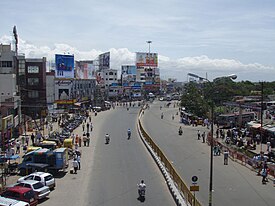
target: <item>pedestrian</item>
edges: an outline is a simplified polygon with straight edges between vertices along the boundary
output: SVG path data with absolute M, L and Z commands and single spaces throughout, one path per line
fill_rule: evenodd
M 224 151 L 224 165 L 228 165 L 228 162 L 229 152 L 226 148 Z
M 74 158 L 72 163 L 73 165 L 75 175 L 76 174 L 77 174 L 78 167 L 78 163 L 76 158 Z
M 205 143 L 205 134 L 206 136 L 205 132 L 205 130 L 202 135 L 202 143 Z
M 87 128 L 87 132 L 89 132 L 89 127 L 90 125 L 87 121 L 87 126 L 86 124 Z
M 84 147 L 87 146 L 87 136 L 85 135 L 84 134 L 83 139 Z
M 34 142 L 35 138 L 34 134 L 32 133 L 31 137 L 32 143 L 33 147 L 34 146 Z
M 82 169 L 81 168 L 81 158 L 79 153 L 77 156 L 78 170 Z
M 267 180 L 266 178 L 267 176 L 267 168 L 263 167 L 261 171 L 262 180 L 262 184 L 266 184 Z
M 89 116 L 89 122 L 91 122 L 91 116 Z
M 201 137 L 200 133 L 200 130 L 198 130 L 197 135 L 198 140 L 200 140 L 200 135 Z
M 20 152 L 20 147 L 21 145 L 20 140 L 17 140 L 16 145 L 16 154 L 19 154 Z
M 89 147 L 90 141 L 90 134 L 88 133 L 86 134 L 87 138 L 87 147 Z
M 85 130 L 85 126 L 84 121 L 82 125 L 83 131 L 84 133 Z
M 26 136 L 25 140 L 26 142 L 27 147 L 29 144 L 29 136 Z
M 22 136 L 21 141 L 22 145 L 25 145 L 25 136 Z
M 79 137 L 79 147 L 81 147 L 82 143 L 82 139 L 80 135 Z

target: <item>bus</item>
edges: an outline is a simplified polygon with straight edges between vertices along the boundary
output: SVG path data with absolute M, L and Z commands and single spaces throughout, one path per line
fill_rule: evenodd
M 254 121 L 256 116 L 254 112 L 244 112 L 240 114 L 239 113 L 223 114 L 219 115 L 216 122 L 220 127 L 225 128 L 242 127 L 244 127 L 247 122 Z

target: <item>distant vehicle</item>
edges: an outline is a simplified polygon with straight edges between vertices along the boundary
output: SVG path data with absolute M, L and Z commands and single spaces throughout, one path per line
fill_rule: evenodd
M 166 96 L 166 101 L 171 101 L 172 99 L 173 98 L 169 95 Z
M 18 169 L 19 169 L 21 175 L 23 175 L 27 174 L 27 171 L 34 171 L 38 169 L 41 171 L 45 171 L 47 168 L 47 171 L 51 171 L 56 173 L 60 170 L 66 171 L 65 170 L 68 166 L 68 149 L 66 148 L 60 148 L 53 150 L 43 148 L 41 149 L 35 150 L 28 153 L 24 155 L 24 158 L 22 162 L 18 165 Z
M 44 185 L 50 187 L 48 188 L 54 189 L 55 187 L 55 180 L 52 174 L 43 172 L 35 172 L 31 174 L 20 178 L 16 181 L 19 183 L 23 182 L 27 180 L 35 180 L 40 182 Z
M 255 113 L 253 112 L 245 112 L 241 114 L 237 113 L 226 114 L 222 114 L 217 117 L 217 122 L 219 125 L 220 126 L 224 128 L 232 128 L 238 126 L 244 126 L 247 122 L 254 121 L 255 119 Z
M 30 204 L 29 203 L 18 200 L 13 199 L 4 197 L 0 197 L 0 205 L 3 206 L 30 206 Z
M 14 186 L 16 187 L 7 188 L 7 190 L 2 193 L 1 196 L 4 197 L 9 198 L 26 202 L 30 204 L 30 206 L 36 206 L 38 204 L 38 200 L 35 198 L 35 194 L 33 190 L 30 188 L 23 187 L 19 186 Z
M 28 188 L 31 188 L 35 193 L 37 199 L 43 199 L 49 195 L 50 194 L 50 190 L 48 186 L 46 186 L 42 183 L 40 181 L 32 180 L 27 180 L 23 181 L 19 183 L 18 182 L 16 186 L 20 186 Z

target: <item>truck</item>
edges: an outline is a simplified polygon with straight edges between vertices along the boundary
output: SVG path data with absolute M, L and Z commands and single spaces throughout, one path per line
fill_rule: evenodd
M 36 150 L 26 153 L 23 157 L 22 163 L 18 164 L 18 169 L 20 173 L 20 175 L 26 175 L 36 171 L 49 172 L 55 174 L 59 172 L 61 170 L 65 171 L 68 166 L 68 152 L 67 148 L 60 148 L 53 150 L 51 150 L 46 148 L 42 148 L 37 150 Z

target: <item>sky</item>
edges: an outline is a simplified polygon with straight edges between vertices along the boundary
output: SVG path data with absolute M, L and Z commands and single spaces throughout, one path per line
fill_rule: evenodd
M 111 68 L 120 70 L 122 65 L 135 64 L 135 52 L 148 52 L 149 48 L 148 40 L 153 41 L 150 45 L 151 51 L 159 54 L 159 62 L 160 74 L 163 79 L 175 78 L 179 81 L 187 81 L 187 72 L 211 79 L 235 73 L 238 77 L 236 81 L 275 81 L 275 0 L 269 0 L 149 0 L 81 0 L 77 1 L 67 0 L 0 0 L 1 21 L 0 32 L 0 43 L 5 44 L 12 43 L 12 28 L 16 25 L 19 38 L 19 53 L 25 53 L 27 58 L 40 58 L 44 56 L 51 62 L 54 58 L 55 53 L 69 53 L 75 55 L 75 60 L 94 59 L 100 54 L 107 51 L 111 51 Z

